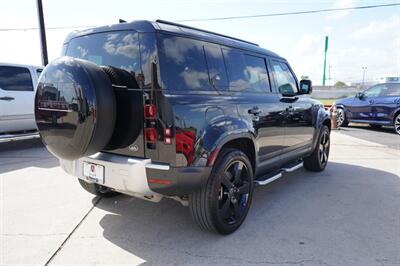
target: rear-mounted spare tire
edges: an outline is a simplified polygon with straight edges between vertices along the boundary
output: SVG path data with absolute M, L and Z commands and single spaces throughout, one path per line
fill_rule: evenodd
M 107 74 L 97 65 L 88 61 L 69 57 L 61 57 L 46 66 L 40 77 L 35 98 L 35 118 L 42 139 L 48 150 L 58 157 L 70 160 L 93 154 L 103 149 L 109 142 L 114 130 L 116 118 L 116 101 L 111 82 Z

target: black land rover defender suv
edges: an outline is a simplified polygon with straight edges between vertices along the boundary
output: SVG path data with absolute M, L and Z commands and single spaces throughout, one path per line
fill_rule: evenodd
M 48 150 L 60 159 L 61 166 L 68 173 L 78 178 L 83 188 L 96 195 L 109 196 L 121 193 L 156 202 L 165 197 L 172 198 L 189 207 L 192 216 L 201 228 L 224 234 L 232 233 L 242 224 L 249 210 L 255 185 L 263 185 L 303 166 L 310 171 L 322 171 L 327 164 L 329 152 L 330 118 L 320 103 L 309 98 L 312 83 L 308 80 L 298 81 L 287 61 L 278 55 L 249 42 L 219 34 L 165 21 L 158 20 L 154 22 L 138 21 L 91 29 L 70 34 L 63 45 L 63 56 L 46 66 L 40 78 L 35 100 L 35 117 L 41 137 Z

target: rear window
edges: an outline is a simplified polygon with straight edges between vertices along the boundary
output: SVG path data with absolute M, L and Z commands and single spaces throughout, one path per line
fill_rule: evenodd
M 163 87 L 169 90 L 189 90 L 200 91 L 204 90 L 208 91 L 213 89 L 209 82 L 209 78 L 205 56 L 204 48 L 201 42 L 186 38 L 160 34 L 158 39 L 159 45 L 160 68 Z
M 246 69 L 248 73 L 249 77 L 249 84 L 251 89 L 256 92 L 271 92 L 267 70 L 265 60 L 264 58 L 249 55 L 245 55 Z
M 256 92 L 264 93 L 267 92 L 271 92 L 270 88 L 269 81 L 265 59 L 261 57 L 244 54 L 239 50 L 224 48 L 223 53 L 225 61 L 228 74 L 229 82 L 229 88 L 231 91 Z
M 0 89 L 11 91 L 33 91 L 33 87 L 31 75 L 29 69 L 21 67 L 5 66 L 0 66 Z
M 114 32 L 97 33 L 75 38 L 70 41 L 65 55 L 91 61 L 99 65 L 106 65 L 124 69 L 130 72 L 134 72 L 137 74 L 141 72 L 140 65 L 140 54 L 138 33 L 134 31 L 112 31 Z

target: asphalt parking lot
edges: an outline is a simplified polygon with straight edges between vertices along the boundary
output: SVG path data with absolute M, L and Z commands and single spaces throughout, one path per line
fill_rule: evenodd
M 58 161 L 48 153 L 38 140 L 0 144 L 1 256 L 1 265 L 65 265 L 69 264 L 92 265 L 134 265 L 144 263 L 152 265 L 192 264 L 323 265 L 400 265 L 400 136 L 386 132 L 374 132 L 379 138 L 366 139 L 363 135 L 368 135 L 363 128 L 350 128 L 333 132 L 330 163 L 323 173 L 310 173 L 303 169 L 287 175 L 267 186 L 257 188 L 251 209 L 245 223 L 236 233 L 224 237 L 200 231 L 191 220 L 188 209 L 171 200 L 164 200 L 157 204 L 124 196 L 113 198 L 96 198 L 82 190 L 76 179 L 65 174 L 58 166 Z M 391 138 L 388 143 L 381 143 L 380 138 Z
M 362 124 L 355 124 L 351 123 L 348 127 L 342 127 L 338 132 L 368 141 L 377 143 L 395 149 L 400 150 L 400 137 L 397 135 L 392 127 L 373 128 L 368 125 Z

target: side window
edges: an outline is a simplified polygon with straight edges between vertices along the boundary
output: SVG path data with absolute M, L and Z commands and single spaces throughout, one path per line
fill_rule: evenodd
M 290 70 L 288 66 L 284 63 L 279 62 L 274 60 L 271 60 L 272 67 L 273 73 L 279 93 L 286 94 L 292 94 L 297 93 L 297 84 L 296 80 Z
M 0 88 L 4 90 L 11 91 L 33 91 L 33 87 L 32 80 L 30 72 L 27 68 L 19 67 L 4 66 L 0 66 Z
M 159 47 L 160 67 L 162 82 L 165 89 L 174 90 L 213 90 L 209 82 L 209 78 L 205 56 L 204 49 L 201 42 L 186 38 L 159 34 Z
M 221 48 L 208 46 L 206 46 L 208 45 L 204 46 L 207 62 L 209 74 L 209 77 L 212 84 L 214 86 L 218 89 L 227 90 L 228 88 L 228 82 L 226 74 L 226 71 L 222 54 L 222 52 Z
M 392 84 L 386 84 L 386 85 L 381 92 L 380 96 L 386 97 L 395 96 L 400 96 L 400 83 L 394 83 Z
M 223 53 L 226 64 L 229 81 L 230 90 L 235 91 L 242 91 L 248 88 L 249 84 L 249 79 L 247 70 L 243 55 L 241 52 L 231 49 L 223 49 Z
M 268 75 L 266 66 L 264 58 L 248 55 L 244 55 L 246 63 L 246 69 L 248 73 L 249 77 L 249 81 L 251 89 L 256 92 L 271 92 L 270 87 Z
M 381 93 L 381 92 L 383 89 L 384 85 L 378 85 L 374 86 L 364 91 L 364 96 L 367 97 L 378 97 Z

